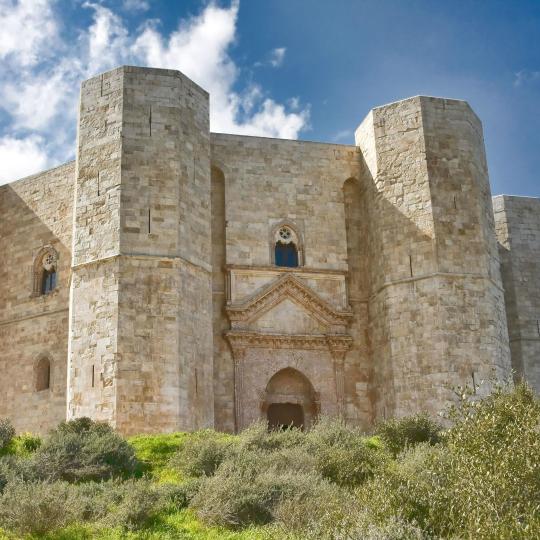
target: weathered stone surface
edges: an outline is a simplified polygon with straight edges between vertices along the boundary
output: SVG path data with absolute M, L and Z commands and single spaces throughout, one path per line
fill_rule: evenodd
M 540 393 L 540 199 L 536 198 L 501 195 L 493 198 L 495 222 L 501 261 L 501 268 L 505 290 L 506 309 L 513 369 L 516 378 L 527 380 Z
M 0 187 L 1 246 L 4 254 L 0 272 L 0 416 L 11 416 L 19 430 L 44 431 L 62 419 L 85 415 L 108 421 L 125 434 L 208 427 L 233 432 L 266 415 L 276 425 L 288 418 L 309 425 L 317 414 L 338 414 L 367 430 L 377 418 L 423 410 L 434 413 L 454 399 L 450 387 L 491 377 L 504 378 L 510 374 L 510 345 L 513 364 L 539 388 L 537 311 L 540 307 L 537 203 L 495 198 L 496 229 L 501 248 L 503 288 L 480 121 L 465 102 L 419 96 L 372 110 L 356 132 L 356 146 L 350 146 L 209 133 L 208 94 L 176 71 L 122 67 L 82 83 L 76 162 Z M 293 242 L 297 267 L 278 266 L 276 248 Z M 59 280 L 51 293 L 43 283 L 44 268 L 55 268 Z

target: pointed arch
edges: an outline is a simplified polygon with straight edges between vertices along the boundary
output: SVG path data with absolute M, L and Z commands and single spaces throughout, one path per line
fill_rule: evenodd
M 296 224 L 289 220 L 282 220 L 273 226 L 270 232 L 270 245 L 271 261 L 273 265 L 284 267 L 299 267 L 304 265 L 304 258 L 303 243 L 299 228 Z
M 58 262 L 59 256 L 57 251 L 52 246 L 48 245 L 41 248 L 34 258 L 32 279 L 33 277 L 33 285 L 32 296 L 39 296 L 48 294 L 54 291 L 58 284 Z

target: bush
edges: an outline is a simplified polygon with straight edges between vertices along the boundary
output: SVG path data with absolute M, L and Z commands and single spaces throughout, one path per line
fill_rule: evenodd
M 324 481 L 318 481 L 317 489 L 307 493 L 300 492 L 286 498 L 282 498 L 277 505 L 275 512 L 276 527 L 282 533 L 275 536 L 279 538 L 285 537 L 287 533 L 294 533 L 297 538 L 306 539 L 310 538 L 315 539 L 337 537 L 341 531 L 347 530 L 347 522 L 358 513 L 358 507 L 353 493 L 334 484 Z
M 171 465 L 190 477 L 200 477 L 213 475 L 216 470 L 225 458 L 230 450 L 232 445 L 232 440 L 231 436 L 216 432 L 212 430 L 205 430 L 196 433 L 186 440 L 184 444 L 171 460 Z
M 235 453 L 222 463 L 213 476 L 202 479 L 199 490 L 192 501 L 191 505 L 205 522 L 232 527 L 242 527 L 252 524 L 260 525 L 274 521 L 276 509 L 281 500 L 296 496 L 306 496 L 320 490 L 325 483 L 314 469 L 313 461 L 302 448 L 284 448 L 275 452 L 266 452 L 256 448 L 243 448 L 236 449 Z
M 254 423 L 238 435 L 238 446 L 243 450 L 261 450 L 269 452 L 284 448 L 289 448 L 301 446 L 305 444 L 305 433 L 296 428 L 291 428 L 283 430 L 275 430 L 269 431 L 267 422 L 263 421 L 259 421 Z
M 499 387 L 489 396 L 481 401 L 465 399 L 455 416 L 457 421 L 445 436 L 447 451 L 434 465 L 434 473 L 441 479 L 432 496 L 432 529 L 443 536 L 453 534 L 481 538 L 540 538 L 540 402 L 529 386 L 522 384 L 513 389 Z
M 86 417 L 62 423 L 56 429 L 51 431 L 48 436 L 34 454 L 33 462 L 37 478 L 51 480 L 64 480 L 72 482 L 95 480 L 103 480 L 133 474 L 138 465 L 133 448 L 121 437 L 113 431 L 111 427 L 104 423 L 94 422 Z
M 106 515 L 102 520 L 102 524 L 112 527 L 121 527 L 125 529 L 132 530 L 139 528 L 144 525 L 147 521 L 158 513 L 165 505 L 160 490 L 145 479 L 131 480 L 123 482 L 112 482 L 108 483 L 108 487 L 101 495 L 101 499 L 105 501 L 108 511 Z
M 15 430 L 9 419 L 0 419 L 0 451 L 1 451 L 8 447 L 8 446 L 15 435 Z
M 12 481 L 25 481 L 29 482 L 37 480 L 34 466 L 31 460 L 17 455 L 9 454 L 0 458 L 0 495 L 8 483 Z
M 41 446 L 42 442 L 41 438 L 30 433 L 24 433 L 16 437 L 16 445 L 22 450 L 18 453 L 29 454 L 34 452 Z
M 9 457 L 0 457 L 0 494 L 2 494 L 4 489 L 7 484 L 13 477 L 13 459 L 10 455 Z
M 21 534 L 44 534 L 67 526 L 76 522 L 92 522 L 100 526 L 117 527 L 132 530 L 140 527 L 165 507 L 179 508 L 179 494 L 170 489 L 166 489 L 153 485 L 146 479 L 122 481 L 110 481 L 99 483 L 91 482 L 75 485 L 63 481 L 47 482 L 24 482 L 20 480 L 10 480 L 0 498 L 0 526 L 7 530 Z
M 8 482 L 0 499 L 0 526 L 8 530 L 22 534 L 43 534 L 49 531 L 65 526 L 78 520 L 81 514 L 81 504 L 75 487 L 63 482 L 55 482 L 51 483 L 35 482 L 26 483 L 18 480 Z
M 301 473 L 269 470 L 256 474 L 248 470 L 240 470 L 227 464 L 219 469 L 215 476 L 206 478 L 201 484 L 199 491 L 193 500 L 192 505 L 203 520 L 208 523 L 233 527 L 242 527 L 253 524 L 258 525 L 269 523 L 275 519 L 275 512 L 279 502 L 292 496 L 307 497 L 312 493 L 319 491 L 323 482 L 317 474 Z
M 343 420 L 322 418 L 307 435 L 306 443 L 310 451 L 315 457 L 317 464 L 317 469 L 323 477 L 339 485 L 352 487 L 359 485 L 374 475 L 377 470 L 384 466 L 388 458 L 385 452 L 370 440 L 363 436 L 358 430 L 346 425 Z
M 400 519 L 419 526 L 428 535 L 445 538 L 540 538 L 540 404 L 528 387 L 521 385 L 512 390 L 500 388 L 482 401 L 465 400 L 454 413 L 455 423 L 444 435 L 444 445 L 430 446 L 426 442 L 400 454 L 394 464 L 368 483 L 360 492 L 361 505 L 369 510 L 373 522 L 383 524 L 392 519 Z
M 417 415 L 394 419 L 386 420 L 378 425 L 376 429 L 376 434 L 383 440 L 387 447 L 395 456 L 410 446 L 417 444 L 426 442 L 430 444 L 435 444 L 440 442 L 442 429 L 441 425 L 435 422 L 426 414 L 415 414 Z
M 174 511 L 177 511 L 188 507 L 199 489 L 200 483 L 199 479 L 192 478 L 180 484 L 162 484 L 159 486 L 161 499 L 164 506 Z

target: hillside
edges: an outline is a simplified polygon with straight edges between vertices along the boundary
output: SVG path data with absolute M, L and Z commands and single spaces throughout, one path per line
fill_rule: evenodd
M 481 402 L 464 390 L 460 405 L 446 413 L 447 430 L 423 415 L 381 423 L 370 437 L 338 421 L 324 418 L 307 434 L 294 429 L 269 433 L 264 424 L 255 424 L 237 437 L 209 431 L 150 436 L 146 435 L 124 440 L 105 425 L 82 419 L 62 424 L 42 440 L 27 434 L 15 436 L 8 421 L 0 421 L 0 538 L 79 539 L 227 539 L 231 540 L 286 539 L 315 539 L 540 538 L 540 403 L 528 387 L 521 385 L 514 388 L 499 388 Z

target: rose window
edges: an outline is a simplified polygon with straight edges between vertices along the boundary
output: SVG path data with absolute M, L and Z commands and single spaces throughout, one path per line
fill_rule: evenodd
M 282 227 L 279 231 L 279 238 L 284 242 L 290 242 L 292 238 L 292 234 L 290 229 L 286 227 Z

